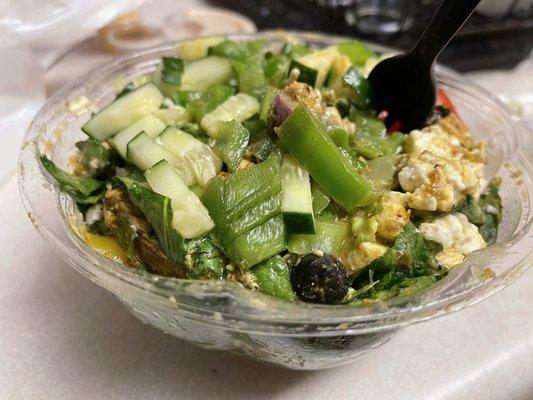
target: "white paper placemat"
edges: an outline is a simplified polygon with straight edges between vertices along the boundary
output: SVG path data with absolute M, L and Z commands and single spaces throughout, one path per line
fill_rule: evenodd
M 0 385 L 0 399 L 107 399 L 203 399 L 295 399 L 318 400 L 333 399 L 384 400 L 389 399 L 430 400 L 472 399 L 525 400 L 533 398 L 533 289 L 533 269 L 507 289 L 489 299 L 461 312 L 407 328 L 383 346 L 351 364 L 330 370 L 311 372 L 291 371 L 259 364 L 247 359 L 227 354 L 204 351 L 142 324 L 129 314 L 112 295 L 80 275 L 59 259 L 34 230 L 21 205 L 15 176 L 0 191 Z

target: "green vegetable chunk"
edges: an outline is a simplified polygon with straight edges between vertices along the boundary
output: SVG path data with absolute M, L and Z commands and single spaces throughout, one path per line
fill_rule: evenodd
M 365 46 L 361 43 L 357 41 L 348 41 L 337 45 L 339 53 L 346 55 L 350 60 L 353 65 L 358 66 L 363 66 L 369 58 L 376 57 L 376 54 L 370 50 Z
M 237 171 L 228 177 L 219 176 L 210 182 L 202 196 L 202 200 L 215 224 L 213 233 L 226 255 L 242 269 L 247 269 L 282 251 L 285 247 L 285 235 L 283 221 L 280 215 L 281 209 L 281 179 L 280 175 L 281 161 L 280 156 L 271 156 L 269 159 L 257 165 Z
M 311 183 L 311 190 L 313 202 L 313 211 L 315 214 L 319 214 L 330 204 L 331 200 L 328 194 L 313 180 Z
M 59 184 L 60 190 L 70 195 L 78 204 L 95 204 L 100 200 L 104 183 L 104 182 L 88 177 L 74 176 L 60 169 L 49 159 L 45 156 L 41 156 L 41 161 L 44 167 L 48 172 Z
M 281 256 L 276 256 L 252 268 L 250 271 L 256 277 L 256 281 L 258 285 L 258 290 L 263 293 L 281 298 L 288 301 L 294 301 L 295 297 L 290 280 L 290 273 L 289 268 L 285 260 Z
M 363 109 L 367 109 L 372 106 L 374 101 L 374 97 L 372 89 L 369 83 L 359 72 L 356 67 L 350 67 L 344 75 L 342 79 L 344 84 L 352 90 L 352 94 L 351 98 L 355 105 Z
M 282 142 L 296 159 L 308 170 L 313 179 L 343 207 L 350 212 L 357 207 L 365 204 L 371 194 L 370 184 L 355 171 L 326 132 L 321 123 L 313 113 L 300 104 L 278 129 L 278 134 Z
M 249 131 L 240 123 L 235 120 L 220 122 L 218 126 L 217 141 L 214 150 L 228 167 L 230 172 L 235 172 L 246 152 L 250 137 Z
M 171 96 L 175 94 L 181 84 L 181 80 L 184 69 L 184 63 L 182 59 L 171 57 L 162 57 L 161 61 L 154 75 L 154 81 L 164 95 Z
M 198 98 L 188 101 L 186 107 L 191 116 L 194 121 L 200 121 L 202 117 L 210 112 L 225 101 L 234 94 L 234 89 L 225 85 L 212 85 L 203 92 L 201 94 Z
M 393 246 L 381 257 L 371 263 L 370 268 L 377 270 L 392 270 L 397 269 L 409 271 L 412 276 L 418 276 L 427 275 L 435 271 L 439 270 L 439 265 L 435 259 L 435 255 L 442 250 L 442 245 L 435 241 L 427 239 L 420 233 L 413 223 L 409 222 L 404 228 L 396 240 Z
M 243 270 L 248 270 L 253 266 L 281 252 L 286 249 L 285 238 L 285 230 L 282 217 L 279 215 L 268 220 L 263 224 L 240 236 L 231 243 L 226 249 L 228 256 Z
M 282 183 L 282 203 L 281 208 L 287 233 L 300 234 L 314 234 L 315 232 L 312 195 L 309 175 L 306 170 L 301 167 L 291 155 L 284 155 L 281 171 Z
M 290 61 L 287 57 L 283 56 L 274 56 L 266 60 L 265 71 L 265 76 L 269 84 L 276 87 L 280 87 L 283 80 L 285 80 L 288 74 Z
M 224 265 L 223 254 L 210 238 L 203 238 L 196 240 L 188 240 L 183 243 L 184 260 L 187 268 L 187 276 L 191 279 L 221 279 L 224 271 Z
M 443 249 L 440 243 L 425 238 L 410 221 L 396 240 L 395 244 L 381 257 L 371 263 L 369 267 L 355 278 L 353 286 L 358 293 L 357 298 L 368 298 L 381 301 L 397 296 L 404 296 L 413 294 L 428 287 L 446 275 L 446 270 L 438 265 L 434 256 Z
M 342 250 L 348 241 L 350 228 L 346 221 L 339 221 L 326 217 L 316 217 L 315 222 L 316 234 L 301 234 L 289 235 L 287 243 L 287 249 L 293 253 L 303 255 L 318 250 L 328 253 L 335 254 Z

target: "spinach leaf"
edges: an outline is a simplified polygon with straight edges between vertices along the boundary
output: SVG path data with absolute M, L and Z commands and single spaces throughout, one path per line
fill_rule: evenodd
M 442 245 L 437 242 L 427 239 L 420 233 L 413 223 L 409 222 L 398 237 L 393 246 L 381 257 L 371 263 L 366 272 L 356 277 L 353 283 L 354 288 L 360 290 L 358 298 L 368 298 L 383 300 L 400 295 L 407 295 L 423 289 L 445 276 L 446 271 L 439 266 L 435 259 L 435 255 L 442 250 Z M 365 287 L 370 287 L 365 292 L 361 291 Z
M 54 178 L 59 184 L 61 190 L 73 197 L 76 202 L 82 204 L 95 204 L 100 200 L 104 186 L 104 182 L 89 177 L 75 176 L 68 173 L 60 169 L 49 159 L 45 156 L 41 156 L 41 161 L 44 167 Z
M 153 228 L 165 253 L 169 259 L 179 264 L 183 263 L 183 238 L 173 229 L 172 222 L 173 215 L 170 199 L 155 192 L 128 178 L 118 178 L 127 190 L 131 200 L 143 213 Z
M 485 241 L 489 244 L 493 244 L 496 239 L 499 225 L 502 219 L 502 203 L 501 198 L 499 195 L 499 188 L 501 180 L 495 177 L 489 184 L 485 192 L 480 197 L 479 202 L 479 206 L 483 211 L 485 218 L 484 223 L 479 226 L 479 231 Z
M 188 278 L 193 279 L 218 279 L 222 278 L 224 270 L 224 261 L 222 252 L 214 243 L 211 239 L 207 237 L 195 240 L 188 240 L 183 243 L 184 260 L 188 270 Z
M 418 276 L 425 275 L 439 268 L 438 264 L 435 259 L 435 255 L 442 250 L 442 245 L 435 241 L 427 239 L 419 232 L 415 225 L 409 222 L 404 228 L 396 240 L 393 246 L 389 249 L 385 255 L 376 260 L 371 264 L 371 268 L 380 269 L 399 269 L 409 271 L 412 276 Z

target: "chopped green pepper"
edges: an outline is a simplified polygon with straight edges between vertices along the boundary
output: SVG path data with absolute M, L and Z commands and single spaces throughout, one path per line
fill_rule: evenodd
M 290 272 L 286 261 L 281 256 L 276 256 L 252 268 L 250 271 L 256 278 L 257 285 L 260 292 L 278 297 L 290 301 L 294 301 L 295 297 L 290 280 Z
M 220 122 L 218 128 L 219 132 L 217 135 L 218 138 L 216 143 L 214 149 L 222 159 L 225 164 L 227 165 L 230 172 L 235 172 L 246 151 L 250 137 L 249 131 L 241 124 L 237 121 L 234 120 L 230 121 Z
M 321 186 L 327 192 L 343 207 L 348 211 L 365 204 L 371 193 L 370 184 L 355 171 L 326 132 L 321 123 L 314 114 L 303 106 L 299 104 L 277 131 L 282 142 L 296 159 L 308 170 L 310 174 Z

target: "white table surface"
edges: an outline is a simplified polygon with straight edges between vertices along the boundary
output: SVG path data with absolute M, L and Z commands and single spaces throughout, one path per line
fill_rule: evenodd
M 112 295 L 79 275 L 55 255 L 32 227 L 21 206 L 15 176 L 0 188 L 0 338 L 0 399 L 301 399 L 385 399 L 434 400 L 470 399 L 533 400 L 533 268 L 511 286 L 488 300 L 460 312 L 405 329 L 388 343 L 350 365 L 320 372 L 297 372 L 262 365 L 240 357 L 201 350 L 143 325 L 127 312 Z M 108 58 L 96 52 L 94 40 L 87 40 L 77 53 L 60 63 L 47 74 L 48 92 L 53 92 L 64 83 Z M 499 73 L 500 85 L 492 90 L 509 87 L 504 74 Z M 483 85 L 484 75 L 474 76 Z M 492 74 L 486 83 L 494 83 Z M 0 168 L 13 167 L 1 164 Z

